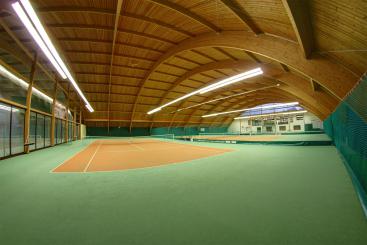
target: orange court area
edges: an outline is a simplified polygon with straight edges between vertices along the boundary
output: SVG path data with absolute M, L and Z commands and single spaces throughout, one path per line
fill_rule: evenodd
M 172 141 L 165 141 L 154 139 L 137 139 L 129 138 L 127 139 L 103 140 L 96 140 L 84 149 L 54 169 L 53 172 L 89 172 L 110 171 L 131 169 L 151 167 L 176 163 L 188 161 L 222 154 L 233 150 L 229 149 L 222 149 L 185 144 Z

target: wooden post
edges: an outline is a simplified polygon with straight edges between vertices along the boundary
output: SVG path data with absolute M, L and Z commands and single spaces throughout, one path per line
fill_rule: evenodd
M 73 123 L 73 141 L 77 140 L 76 133 L 76 115 L 77 117 L 76 111 L 76 107 L 74 107 Z
M 55 84 L 53 98 L 52 108 L 51 125 L 51 130 L 50 134 L 51 138 L 51 146 L 54 146 L 55 144 L 55 123 L 56 125 L 55 115 L 56 103 L 57 93 L 58 83 L 56 79 L 55 80 Z
M 34 56 L 34 59 L 32 64 L 29 82 L 28 90 L 27 91 L 26 104 L 25 119 L 24 117 L 25 122 L 24 131 L 24 151 L 25 153 L 29 153 L 29 149 L 30 125 L 31 102 L 32 96 L 32 90 L 34 82 L 34 75 L 36 70 L 36 66 L 38 57 L 37 52 L 36 52 Z

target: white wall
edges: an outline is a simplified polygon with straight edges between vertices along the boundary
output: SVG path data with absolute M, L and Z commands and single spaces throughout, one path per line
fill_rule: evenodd
M 305 124 L 312 124 L 314 128 L 318 128 L 323 129 L 323 122 L 311 113 L 308 112 L 304 114 L 304 118 L 301 120 L 297 120 L 297 119 L 296 115 L 292 116 L 289 116 L 288 123 L 289 124 L 276 125 L 276 132 L 304 132 L 305 130 Z M 253 132 L 251 133 L 256 133 L 258 127 L 262 127 L 262 132 L 265 133 L 265 126 L 253 126 L 249 125 L 249 120 L 247 119 L 242 119 L 240 120 L 233 120 L 231 124 L 228 129 L 229 133 L 233 133 L 237 134 L 239 133 L 243 134 Z M 286 131 L 280 131 L 280 126 L 284 126 L 286 127 Z M 300 130 L 295 130 L 293 126 L 297 126 L 298 125 L 300 126 Z M 273 132 L 275 129 L 274 127 Z
M 323 129 L 323 122 L 317 117 L 311 113 L 307 112 L 305 115 L 305 124 L 312 124 L 314 129 L 315 128 Z
M 80 131 L 81 135 L 81 139 L 84 139 L 86 136 L 86 125 L 82 124 L 81 125 L 81 130 Z

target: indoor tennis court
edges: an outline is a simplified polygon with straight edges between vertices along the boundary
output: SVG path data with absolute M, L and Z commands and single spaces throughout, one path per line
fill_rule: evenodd
M 173 135 L 162 135 L 159 137 L 128 137 L 125 139 L 104 139 L 96 140 L 89 144 L 85 149 L 55 168 L 52 172 L 56 173 L 63 172 L 77 172 L 114 171 L 141 168 L 155 167 L 163 165 L 183 162 L 218 155 L 232 150 L 223 148 L 225 149 L 207 147 L 184 144 L 177 142 L 173 142 Z
M 0 5 L 0 245 L 244 245 L 367 245 L 367 28 L 367 2 L 363 0 L 87 0 L 1 0 Z

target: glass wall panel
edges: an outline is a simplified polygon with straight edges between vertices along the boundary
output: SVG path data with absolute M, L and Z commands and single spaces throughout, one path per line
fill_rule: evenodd
M 62 136 L 61 138 L 62 132 L 62 123 L 60 122 L 62 122 L 60 119 L 56 119 L 57 128 L 57 132 L 56 143 L 59 144 L 62 142 L 61 140 Z
M 64 143 L 65 141 L 65 124 L 66 122 L 62 120 L 61 119 L 61 124 L 62 128 L 61 126 L 62 129 L 61 134 L 60 138 L 61 136 L 61 143 Z
M 36 109 L 40 111 L 47 112 L 47 113 L 51 113 L 52 102 L 40 97 L 33 93 L 32 96 L 31 104 L 31 108 Z
M 20 104 L 25 105 L 26 101 L 27 87 L 14 80 L 10 79 L 6 72 L 2 72 L 0 69 L 0 98 L 3 98 Z
M 44 115 L 38 114 L 37 115 L 37 126 L 36 133 L 37 131 L 36 140 L 36 147 L 37 149 L 44 148 Z
M 45 147 L 50 146 L 51 142 L 50 134 L 51 132 L 51 118 L 49 116 L 45 116 Z
M 11 107 L 5 104 L 1 103 L 0 104 L 0 157 L 4 157 L 10 155 L 10 119 Z
M 36 124 L 37 126 L 36 114 L 35 112 L 31 112 L 30 117 L 30 126 L 29 139 L 29 143 L 34 143 L 29 146 L 30 151 L 31 150 L 34 150 L 36 146 L 35 147 L 36 139 Z
M 11 154 L 23 153 L 24 149 L 24 118 L 25 110 L 20 108 L 12 107 L 11 130 Z
M 73 121 L 73 116 L 71 111 L 69 109 L 68 112 L 68 119 L 69 121 Z
M 79 139 L 80 129 L 80 124 L 77 124 L 76 127 L 76 139 L 78 140 Z
M 55 117 L 55 127 L 54 132 L 50 132 L 54 134 L 54 144 L 57 144 L 57 131 L 58 133 L 57 129 L 58 131 L 57 125 L 58 127 L 57 123 L 57 119 Z
M 71 122 L 69 122 L 68 135 L 68 139 L 69 143 L 71 141 L 73 141 L 73 123 Z

